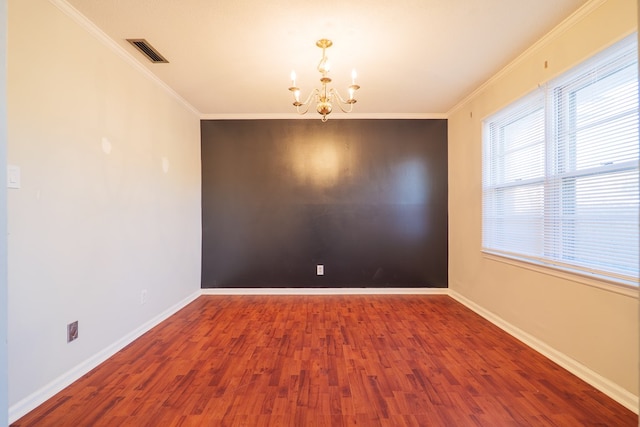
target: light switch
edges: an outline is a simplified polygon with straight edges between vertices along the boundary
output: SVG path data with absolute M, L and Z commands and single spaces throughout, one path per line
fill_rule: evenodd
M 21 185 L 20 183 L 21 179 L 20 174 L 20 167 L 13 165 L 7 165 L 7 188 L 19 189 Z

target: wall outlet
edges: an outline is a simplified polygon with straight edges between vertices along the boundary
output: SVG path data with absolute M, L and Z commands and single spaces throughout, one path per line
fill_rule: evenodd
M 316 267 L 316 274 L 319 276 L 324 275 L 324 265 L 320 264 L 319 263 Z
M 148 298 L 148 291 L 145 289 L 144 288 L 141 292 L 140 297 L 140 304 L 142 305 L 146 303 Z
M 78 321 L 75 321 L 67 325 L 67 341 L 68 343 L 73 341 L 78 338 Z

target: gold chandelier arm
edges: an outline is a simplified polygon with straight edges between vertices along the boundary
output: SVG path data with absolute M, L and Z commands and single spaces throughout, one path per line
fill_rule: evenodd
M 315 95 L 317 97 L 319 91 L 316 87 L 308 96 L 307 99 L 303 102 L 299 102 L 297 101 L 293 104 L 296 108 L 296 110 L 298 114 L 303 115 L 307 113 L 309 109 L 311 104 L 310 103 L 312 99 Z M 301 110 L 301 107 L 307 107 L 303 110 Z
M 330 90 L 330 96 L 338 101 L 335 105 L 339 107 L 342 112 L 349 113 L 353 111 L 353 106 L 357 101 L 354 99 L 345 100 L 336 89 L 332 88 Z

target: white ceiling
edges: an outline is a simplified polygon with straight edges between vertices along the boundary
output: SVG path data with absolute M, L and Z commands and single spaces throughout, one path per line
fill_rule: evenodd
M 479 86 L 584 4 L 587 0 L 329 0 L 322 2 L 305 0 L 66 0 L 73 7 L 125 49 L 197 110 L 203 118 L 264 116 L 285 117 L 294 113 L 289 90 L 291 69 L 295 69 L 303 96 L 320 84 L 316 67 L 322 52 L 314 43 L 321 38 L 330 38 L 334 44 L 327 52 L 332 64 L 330 76 L 335 87 L 345 95 L 352 67 L 357 69 L 360 89 L 353 117 L 441 117 Z M 144 38 L 169 60 L 169 64 L 152 64 L 125 41 L 126 38 Z

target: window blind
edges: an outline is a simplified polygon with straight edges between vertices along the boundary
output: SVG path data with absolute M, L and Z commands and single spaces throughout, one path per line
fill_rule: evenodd
M 483 250 L 490 252 L 625 283 L 637 285 L 639 256 L 638 104 L 637 38 L 630 36 L 485 120 L 483 142 Z

